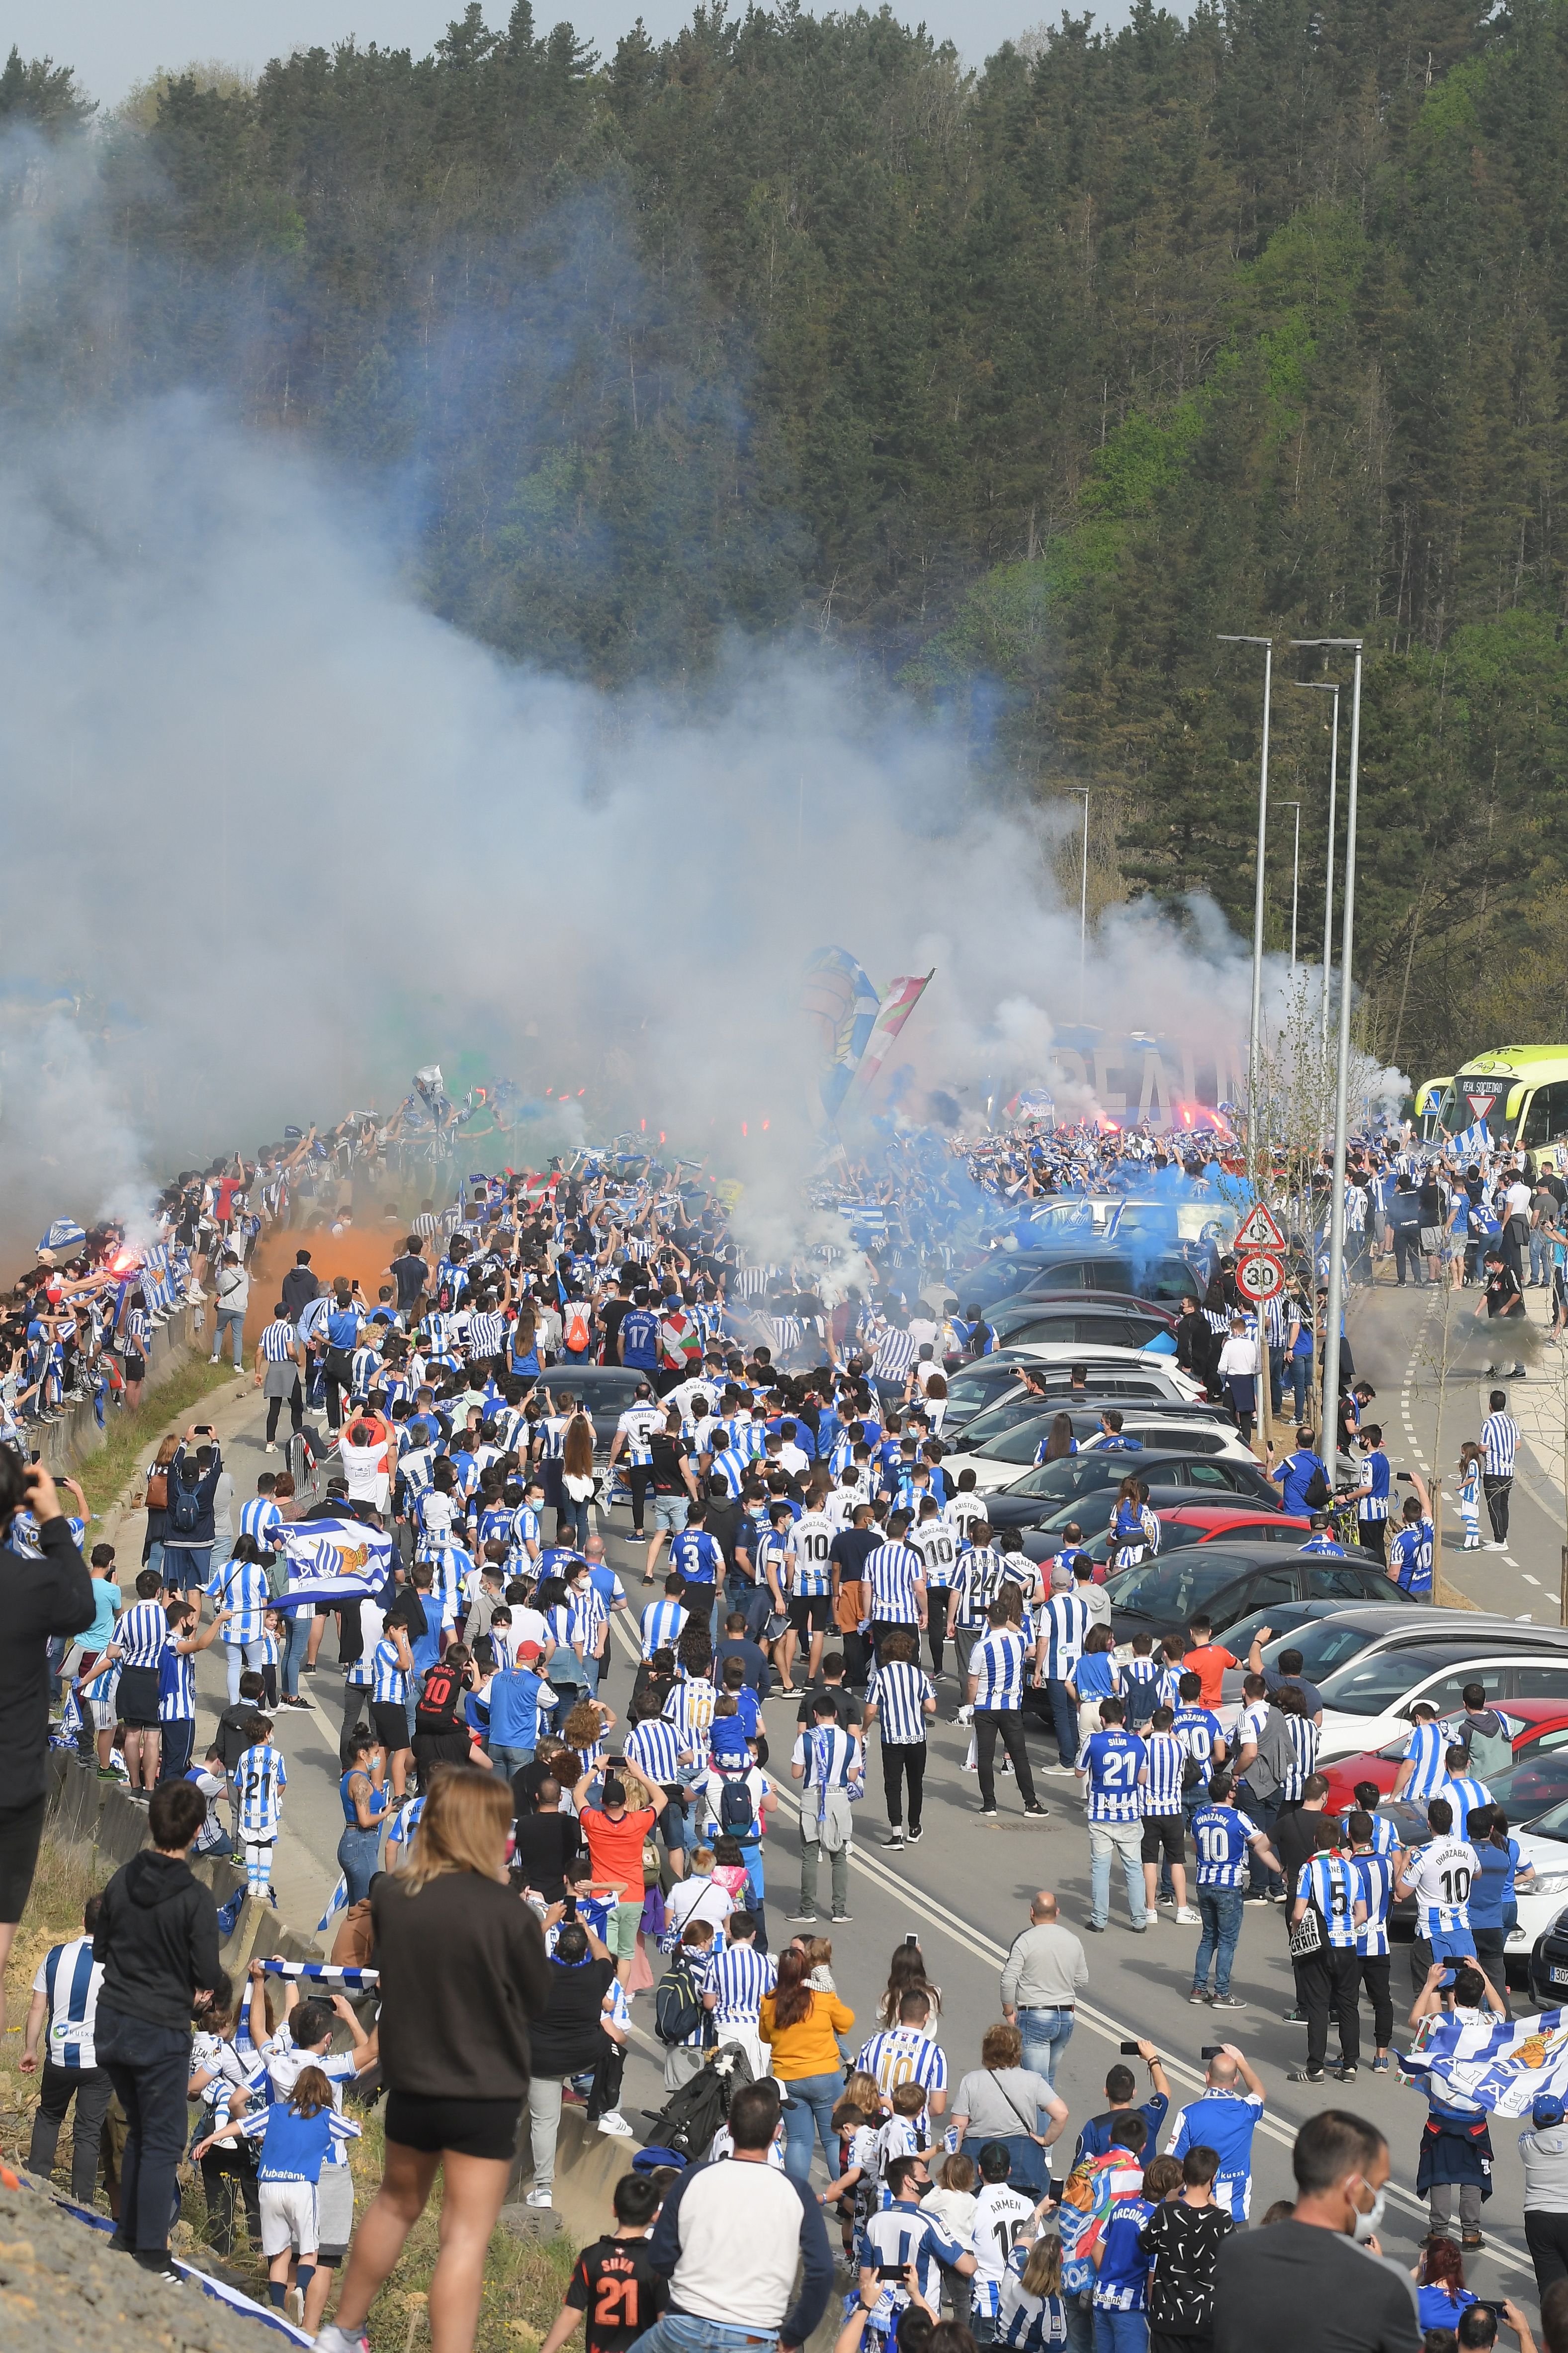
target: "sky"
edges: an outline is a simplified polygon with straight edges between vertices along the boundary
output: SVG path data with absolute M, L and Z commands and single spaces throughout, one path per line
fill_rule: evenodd
M 145 0 L 129 9 L 119 0 L 15 0 L 5 13 L 4 39 L 16 44 L 25 57 L 50 54 L 58 63 L 70 63 L 89 94 L 110 105 L 153 70 L 212 58 L 254 69 L 297 47 L 327 46 L 351 33 L 361 41 L 426 53 L 450 17 L 461 13 L 457 0 Z M 938 38 L 952 39 L 967 63 L 978 65 L 1001 44 L 1052 13 L 1037 0 L 929 0 L 924 7 L 900 8 L 900 16 L 921 16 Z M 607 56 L 639 12 L 637 0 L 536 0 L 536 19 L 542 30 L 564 15 Z M 661 40 L 676 32 L 691 13 L 683 0 L 642 0 L 640 12 L 650 35 Z M 498 26 L 505 23 L 510 0 L 489 0 L 487 20 Z M 1102 22 L 1124 13 L 1114 5 L 1100 14 Z

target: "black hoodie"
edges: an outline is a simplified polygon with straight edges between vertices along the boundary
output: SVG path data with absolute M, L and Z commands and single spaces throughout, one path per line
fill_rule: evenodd
M 226 2000 L 229 1988 L 220 1962 L 216 1911 L 211 1892 L 197 1881 L 184 1858 L 143 1849 L 116 1873 L 103 1892 L 93 1957 L 105 1967 L 100 2000 L 105 2008 L 156 2025 L 189 2029 L 196 1990 L 205 1989 Z
M 37 1539 L 42 1559 L 20 1556 L 7 1546 L 0 1553 L 0 1802 L 10 1810 L 43 1799 L 47 1786 L 46 1757 L 48 1724 L 48 1643 L 50 1637 L 84 1632 L 93 1621 L 94 1599 L 90 1577 L 63 1514 L 42 1523 Z

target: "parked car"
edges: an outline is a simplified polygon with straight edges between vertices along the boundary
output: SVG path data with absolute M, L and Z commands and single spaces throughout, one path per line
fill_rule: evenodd
M 1092 1450 L 1031 1470 L 1007 1489 L 986 1492 L 987 1513 L 994 1528 L 1016 1527 L 1023 1531 L 1025 1550 L 1031 1557 L 1042 1558 L 1059 1548 L 1059 1530 L 1075 1517 L 1089 1534 L 1083 1514 L 1090 1497 L 1114 1493 L 1124 1474 L 1125 1455 Z M 1218 1500 L 1235 1496 L 1265 1508 L 1279 1508 L 1279 1492 L 1254 1460 L 1148 1446 L 1137 1459 L 1140 1477 L 1149 1482 L 1152 1498 L 1173 1490 Z M 1096 1523 L 1095 1533 L 1107 1523 L 1103 1516 Z
M 1184 1546 L 1169 1556 L 1158 1555 L 1135 1567 L 1112 1573 L 1106 1580 L 1113 1630 L 1120 1644 L 1144 1631 L 1159 1640 L 1169 1634 L 1184 1634 L 1194 1613 L 1206 1614 L 1221 1641 L 1231 1625 L 1249 1614 L 1281 1603 L 1313 1598 L 1312 1580 L 1328 1567 L 1342 1585 L 1356 1588 L 1351 1599 L 1370 1599 L 1387 1574 L 1371 1556 L 1326 1562 L 1322 1556 L 1284 1551 L 1278 1544 L 1229 1542 Z
M 1464 1685 L 1479 1682 L 1492 1701 L 1562 1697 L 1568 1706 L 1568 1629 L 1533 1626 L 1474 1611 L 1422 1607 L 1416 1613 L 1384 1600 L 1379 1605 L 1350 1609 L 1265 1649 L 1265 1661 L 1273 1666 L 1279 1647 L 1295 1647 L 1303 1652 L 1303 1671 L 1323 1695 L 1320 1766 L 1385 1746 L 1402 1734 L 1416 1699 L 1430 1700 L 1443 1715 L 1460 1713 Z M 1233 1696 L 1228 1672 L 1225 1696 Z
M 1173 1402 L 1161 1406 L 1113 1388 L 1084 1408 L 1050 1408 L 983 1440 L 978 1420 L 963 1435 L 963 1444 L 943 1461 L 951 1478 L 970 1468 L 982 1493 L 1012 1489 L 1022 1469 L 1030 1468 L 1058 1409 L 1068 1409 L 1079 1445 L 1099 1434 L 1102 1407 L 1114 1406 L 1123 1413 L 1123 1434 L 1139 1441 L 1137 1453 L 1111 1450 L 1112 1459 L 1119 1462 L 1118 1481 L 1134 1468 L 1145 1476 L 1142 1454 L 1180 1449 L 1188 1454 L 1209 1454 L 1258 1467 L 1250 1449 L 1243 1443 L 1233 1421 L 1212 1409 Z
M 1263 1504 L 1246 1503 L 1155 1503 L 1153 1489 L 1149 1499 L 1161 1526 L 1159 1553 L 1162 1559 L 1186 1546 L 1231 1542 L 1272 1544 L 1300 1549 L 1310 1532 L 1310 1517 L 1289 1515 Z M 1097 1562 L 1106 1560 L 1114 1547 L 1110 1529 L 1114 1493 L 1107 1498 L 1103 1528 L 1090 1540 L 1086 1531 L 1084 1547 Z
M 1546 1698 L 1504 1702 L 1504 1712 L 1521 1726 L 1513 1737 L 1514 1765 L 1489 1778 L 1487 1785 L 1495 1801 L 1503 1805 L 1513 1823 L 1568 1799 L 1568 1699 Z M 1352 1803 L 1355 1785 L 1373 1782 L 1383 1796 L 1392 1791 L 1408 1734 L 1403 1730 L 1394 1740 L 1377 1748 L 1338 1757 L 1327 1769 L 1330 1810 L 1343 1811 Z
M 1000 1347 L 1038 1345 L 1087 1347 L 1110 1346 L 1141 1349 L 1171 1332 L 1175 1317 L 1147 1301 L 1098 1300 L 1092 1311 L 1083 1308 L 1081 1293 L 1045 1294 L 1026 1293 L 1004 1299 L 986 1314 Z
M 1106 1373 L 1148 1373 L 1159 1379 L 1166 1392 L 1198 1404 L 1205 1400 L 1204 1388 L 1178 1366 L 1173 1356 L 1100 1344 L 1091 1346 L 1047 1342 L 1003 1350 L 965 1366 L 949 1377 L 948 1403 L 942 1422 L 942 1439 L 950 1445 L 982 1414 L 1014 1394 L 1023 1394 L 1026 1371 L 1049 1383 L 1054 1374 L 1065 1381 L 1074 1365 Z

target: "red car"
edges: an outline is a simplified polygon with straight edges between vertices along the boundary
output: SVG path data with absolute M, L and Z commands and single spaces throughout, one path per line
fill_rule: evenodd
M 1248 1543 L 1278 1542 L 1297 1549 L 1311 1533 L 1310 1517 L 1286 1514 L 1254 1503 L 1194 1503 L 1156 1509 L 1161 1527 L 1161 1556 L 1186 1546 L 1244 1538 Z M 1108 1561 L 1114 1547 L 1109 1528 L 1083 1546 L 1097 1562 Z M 1130 1468 L 1136 1468 L 1136 1455 L 1127 1457 Z
M 1522 1762 L 1568 1747 L 1568 1712 L 1560 1700 L 1518 1699 L 1504 1703 L 1504 1713 L 1524 1725 L 1514 1740 L 1514 1765 L 1507 1796 L 1507 1810 L 1511 1819 L 1526 1819 L 1534 1785 L 1531 1777 L 1519 1771 Z M 1329 1812 L 1344 1812 L 1354 1804 L 1353 1790 L 1357 1782 L 1373 1782 L 1385 1797 L 1394 1788 L 1405 1736 L 1381 1749 L 1336 1759 L 1324 1768 L 1330 1785 L 1326 1805 Z M 1540 1781 L 1540 1808 L 1558 1802 L 1563 1794 L 1563 1775 L 1557 1772 Z

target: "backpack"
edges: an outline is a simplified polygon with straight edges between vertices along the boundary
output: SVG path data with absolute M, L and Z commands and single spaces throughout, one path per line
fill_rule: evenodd
M 1331 1492 L 1323 1468 L 1315 1469 L 1303 1493 L 1303 1502 L 1309 1511 L 1319 1511 L 1326 1508 L 1331 1501 Z
M 169 1521 L 172 1528 L 176 1534 L 190 1535 L 195 1531 L 201 1517 L 200 1476 L 192 1483 L 188 1483 L 183 1468 L 177 1468 L 169 1486 Z
M 752 2079 L 749 2062 L 741 2048 L 731 2045 L 713 2054 L 700 2070 L 675 2093 L 663 2110 L 653 2117 L 650 2139 L 667 2147 L 689 2162 L 702 2162 L 714 2137 L 726 2119 L 733 2093 Z
M 672 2047 L 683 2045 L 705 2017 L 700 1989 L 691 1961 L 679 1952 L 655 1990 L 655 2031 L 659 2041 Z
M 726 1773 L 721 1775 L 719 1820 L 721 1832 L 743 1842 L 754 1840 L 757 1834 L 753 1807 L 746 1775 L 738 1777 Z
M 567 1352 L 575 1355 L 584 1355 L 589 1347 L 592 1331 L 591 1314 L 586 1303 L 579 1299 L 568 1303 L 563 1314 L 563 1345 Z

